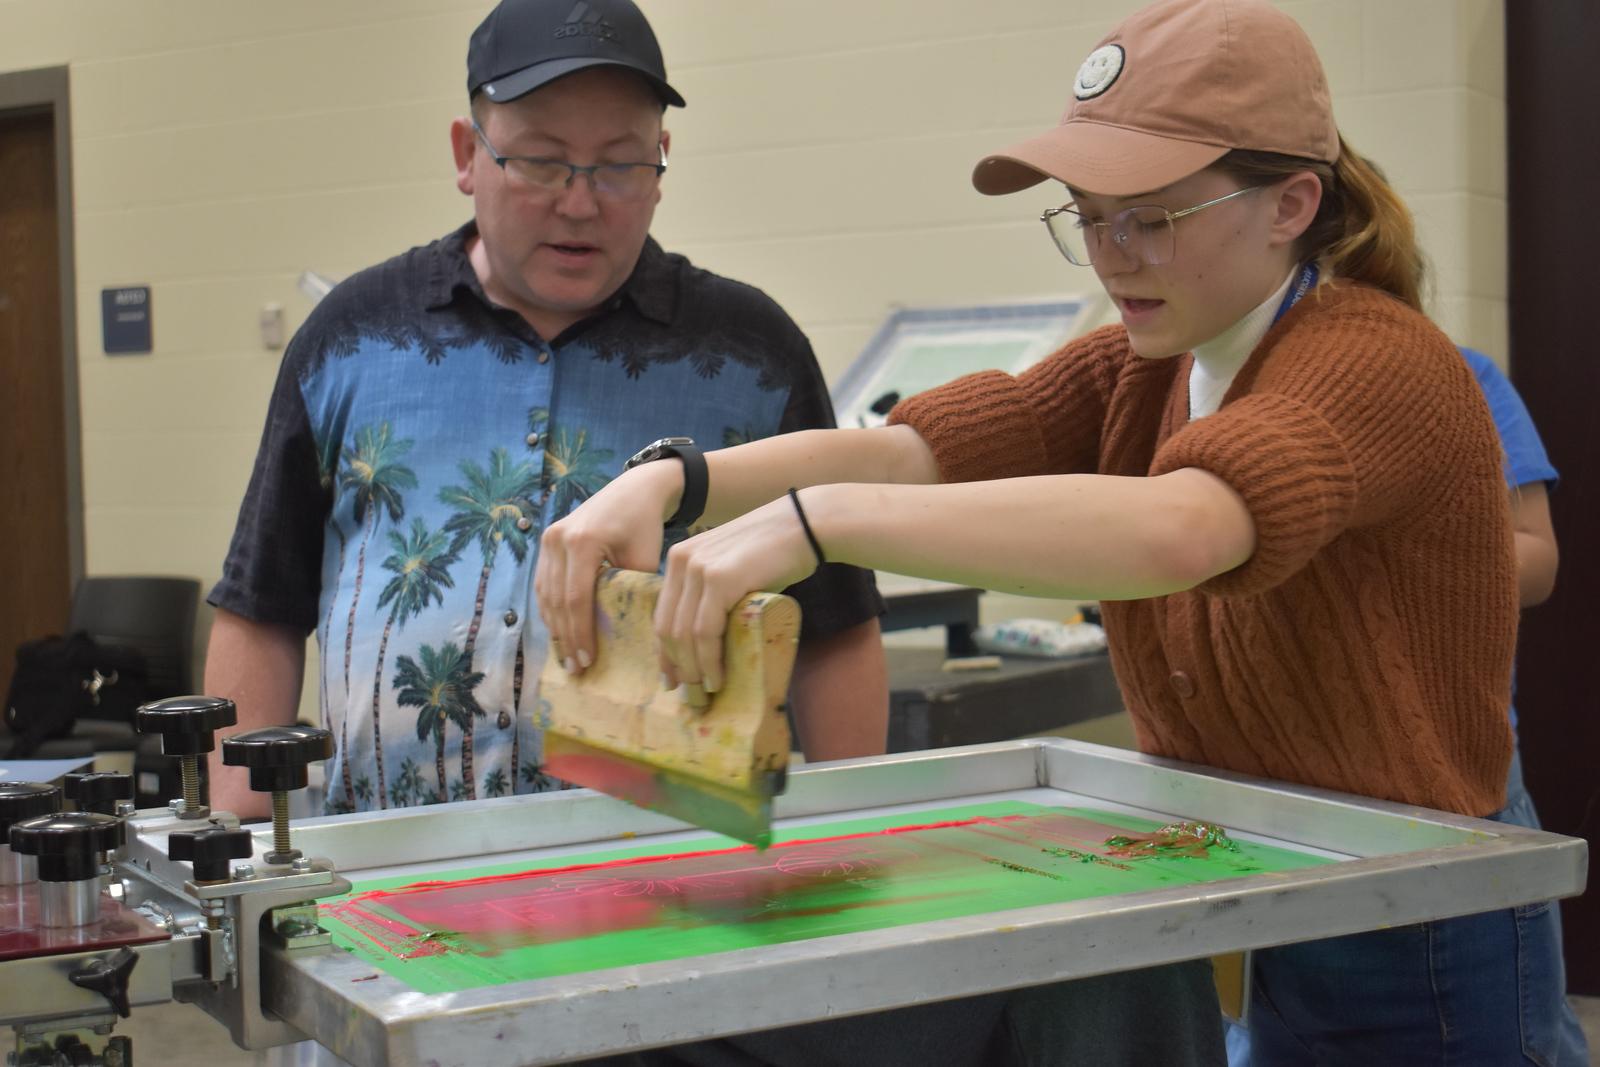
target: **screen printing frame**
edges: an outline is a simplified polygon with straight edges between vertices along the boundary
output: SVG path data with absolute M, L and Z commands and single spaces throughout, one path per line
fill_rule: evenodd
M 869 409 L 890 383 L 884 379 L 917 355 L 918 346 L 976 346 L 1002 344 L 1016 348 L 1005 360 L 975 360 L 952 373 L 924 383 L 926 388 L 977 370 L 994 369 L 1016 374 L 1037 362 L 1083 332 L 1104 307 L 1104 296 L 1086 291 L 1045 299 L 950 307 L 906 307 L 894 309 L 830 391 L 838 427 L 857 428 L 885 425 L 885 416 Z
M 1043 738 L 839 762 L 795 771 L 777 807 L 780 820 L 878 813 L 898 806 L 961 803 L 1022 791 L 1050 791 L 1042 803 L 1102 806 L 1155 819 L 1206 818 L 1236 834 L 1339 858 L 1340 862 L 1297 870 L 991 913 L 443 994 L 422 994 L 349 953 L 302 954 L 263 946 L 265 998 L 268 1009 L 355 1065 L 545 1063 L 718 1036 L 1525 904 L 1582 893 L 1587 869 L 1586 842 L 1539 831 L 1241 776 L 1081 742 Z M 505 860 L 535 850 L 548 855 L 686 837 L 681 824 L 585 790 L 307 820 L 296 828 L 296 846 L 332 860 L 353 881 L 414 870 L 419 878 L 455 861 Z

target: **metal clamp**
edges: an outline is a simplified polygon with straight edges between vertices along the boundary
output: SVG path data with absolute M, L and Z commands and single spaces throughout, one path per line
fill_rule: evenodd
M 318 909 L 314 902 L 275 909 L 270 913 L 270 926 L 278 941 L 287 949 L 292 951 L 332 945 L 331 935 L 320 927 L 318 920 Z

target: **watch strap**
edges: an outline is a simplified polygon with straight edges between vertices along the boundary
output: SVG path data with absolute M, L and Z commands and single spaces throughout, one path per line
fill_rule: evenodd
M 682 445 L 673 445 L 663 449 L 662 458 L 675 455 L 682 461 L 684 482 L 678 508 L 665 522 L 665 527 L 686 529 L 699 519 L 704 511 L 708 494 L 709 482 L 707 462 L 699 448 L 692 444 Z

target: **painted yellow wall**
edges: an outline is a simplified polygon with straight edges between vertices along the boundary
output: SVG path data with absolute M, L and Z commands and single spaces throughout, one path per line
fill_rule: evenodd
M 337 278 L 455 226 L 469 207 L 452 187 L 446 123 L 463 108 L 465 39 L 490 5 L 472 0 L 0 0 L 0 72 L 66 64 L 71 76 L 87 569 L 92 573 L 180 573 L 215 580 L 249 470 L 280 353 L 261 347 L 256 328 L 262 305 L 283 304 L 291 330 L 311 306 L 295 281 L 308 268 Z M 671 114 L 675 150 L 655 233 L 706 266 L 767 288 L 808 330 L 831 378 L 848 365 L 890 306 L 1045 296 L 1094 283 L 1059 258 L 1034 219 L 1061 197 L 1042 190 L 992 200 L 973 193 L 966 176 L 980 154 L 1057 121 L 1069 77 L 1103 31 L 1138 5 L 1130 0 L 805 0 L 644 0 L 689 109 Z M 1436 317 L 1456 339 L 1502 355 L 1506 348 L 1503 28 L 1499 0 L 1283 0 L 1322 52 L 1347 138 L 1382 163 L 1413 206 L 1437 271 Z M 100 348 L 99 289 L 132 283 L 152 285 L 156 351 L 143 357 L 106 357 Z

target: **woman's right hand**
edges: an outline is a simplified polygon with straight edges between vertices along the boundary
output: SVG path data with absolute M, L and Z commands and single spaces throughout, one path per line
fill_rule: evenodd
M 564 518 L 543 530 L 534 581 L 537 605 L 556 650 L 569 673 L 580 673 L 592 663 L 595 651 L 593 602 L 597 576 L 605 565 L 648 572 L 658 571 L 664 537 L 664 519 L 676 509 L 683 485 L 682 463 L 666 460 L 642 465 L 621 474 Z

